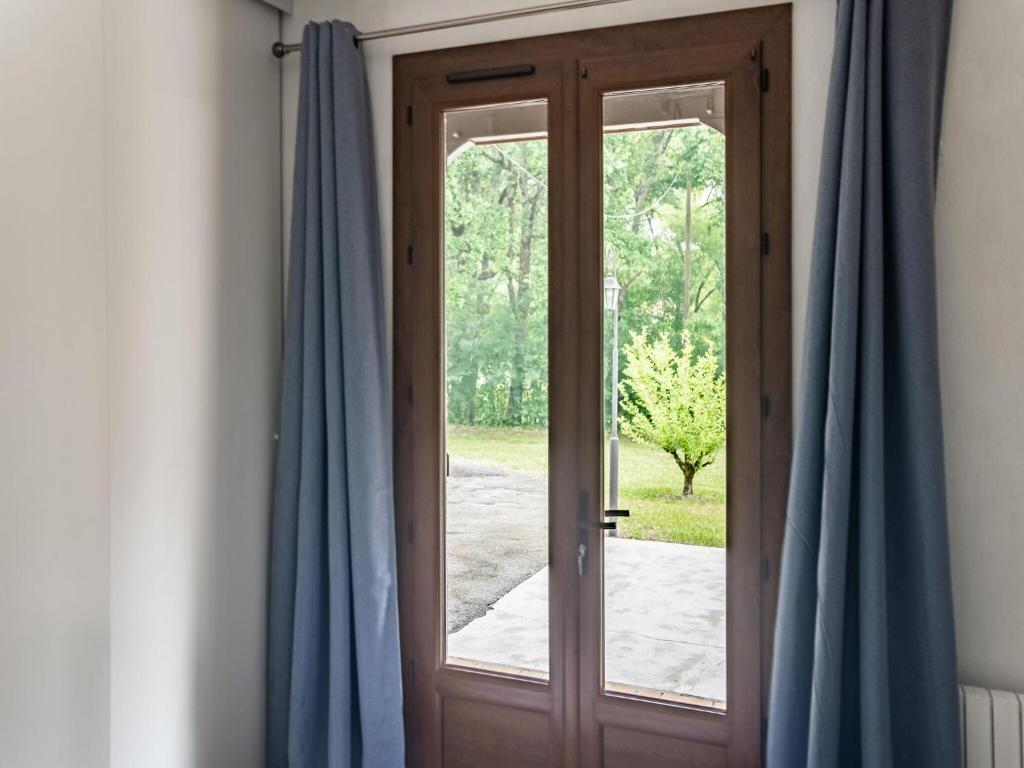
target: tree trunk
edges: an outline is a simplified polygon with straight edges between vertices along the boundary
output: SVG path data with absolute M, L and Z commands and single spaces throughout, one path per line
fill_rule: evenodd
M 530 287 L 531 277 L 531 253 L 535 222 L 537 218 L 542 188 L 538 188 L 529 200 L 528 208 L 522 222 L 517 252 L 509 254 L 511 267 L 508 278 L 508 290 L 514 325 L 514 347 L 509 395 L 506 412 L 506 421 L 510 424 L 520 424 L 524 423 L 523 408 L 527 340 L 532 307 L 532 299 Z M 514 203 L 510 201 L 509 214 L 510 236 L 514 233 L 518 211 Z
M 692 234 L 692 181 L 688 176 L 686 190 L 685 217 L 684 267 L 683 314 L 684 321 L 689 318 L 691 302 L 692 268 L 691 240 Z
M 462 415 L 466 423 L 472 426 L 476 424 L 476 398 L 479 376 L 479 363 L 474 361 L 472 372 L 462 378 L 461 385 L 463 404 L 465 411 Z
M 638 234 L 643 219 L 640 215 L 647 206 L 648 198 L 657 178 L 656 174 L 646 173 L 641 176 L 640 185 L 634 191 L 634 210 L 637 214 L 632 219 L 630 226 L 633 234 Z M 653 169 L 660 168 L 662 159 L 673 134 L 672 130 L 664 130 L 654 134 L 646 167 Z
M 692 465 L 688 465 L 683 468 L 684 474 L 684 483 L 683 496 L 688 497 L 693 495 L 693 481 L 696 471 L 696 470 Z
M 505 420 L 509 425 L 520 425 L 523 421 L 523 415 L 522 410 L 523 404 L 525 369 L 525 356 L 522 351 L 525 346 L 525 330 L 517 329 L 515 335 L 515 350 L 513 354 L 511 375 Z
M 676 464 L 684 474 L 684 482 L 683 497 L 693 496 L 693 480 L 698 467 L 686 459 L 685 455 L 680 455 L 679 450 L 666 450 L 673 458 Z

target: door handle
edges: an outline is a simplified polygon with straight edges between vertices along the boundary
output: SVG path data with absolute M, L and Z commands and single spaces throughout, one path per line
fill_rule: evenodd
M 584 521 L 580 522 L 579 526 L 581 530 L 589 530 L 593 529 L 602 530 L 616 530 L 618 523 L 614 520 L 609 521 L 602 521 L 598 522 Z M 605 517 L 620 518 L 630 517 L 630 512 L 628 509 L 610 509 L 603 512 Z
M 590 530 L 594 529 L 601 530 L 615 530 L 617 526 L 616 521 L 610 521 L 590 522 L 579 523 L 582 530 Z
M 617 528 L 617 520 L 590 521 L 588 511 L 587 494 L 581 491 L 578 497 L 578 524 L 579 538 L 577 550 L 577 561 L 578 573 L 582 577 L 584 571 L 587 554 L 587 542 L 589 531 L 593 530 L 614 532 Z M 626 509 L 611 509 L 603 511 L 603 517 L 620 518 L 628 517 L 630 512 Z
M 579 576 L 582 577 L 583 575 L 587 553 L 587 546 L 585 542 L 587 538 L 588 531 L 592 530 L 615 531 L 616 527 L 616 521 L 607 521 L 593 522 L 585 520 L 579 522 L 578 527 L 580 535 L 580 539 L 577 550 L 577 563 Z

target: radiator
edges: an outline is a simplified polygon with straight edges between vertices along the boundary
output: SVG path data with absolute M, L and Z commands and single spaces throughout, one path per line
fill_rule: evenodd
M 1024 695 L 969 686 L 961 686 L 960 691 L 961 730 L 963 735 L 963 751 L 961 765 L 965 768 L 1024 768 Z

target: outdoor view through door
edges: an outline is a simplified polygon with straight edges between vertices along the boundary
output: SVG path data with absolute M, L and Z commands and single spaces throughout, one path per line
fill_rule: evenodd
M 724 84 L 714 83 L 609 93 L 604 98 L 604 241 L 606 508 L 629 512 L 607 536 L 604 577 L 605 684 L 611 690 L 724 706 L 726 696 L 725 603 L 725 155 Z M 531 676 L 548 675 L 548 555 L 547 173 L 546 102 L 531 101 L 448 111 L 444 115 L 444 293 L 446 410 L 445 583 L 448 662 Z
M 515 674 L 548 676 L 548 514 L 547 491 L 548 379 L 547 106 L 544 100 L 448 111 L 444 115 L 444 306 L 446 406 L 445 587 L 448 663 L 484 667 Z
M 743 768 L 760 765 L 790 442 L 789 181 L 789 5 L 407 54 L 395 58 L 394 401 L 398 576 L 408 763 L 419 768 L 561 766 L 568 768 Z
M 604 668 L 606 690 L 724 708 L 726 696 L 725 311 L 725 88 L 723 82 L 609 93 L 603 97 L 603 213 L 605 341 L 605 507 L 613 516 L 618 510 L 618 529 L 604 534 Z

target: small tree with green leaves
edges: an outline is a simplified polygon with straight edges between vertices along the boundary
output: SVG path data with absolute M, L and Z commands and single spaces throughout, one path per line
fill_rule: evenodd
M 622 407 L 627 418 L 621 426 L 625 434 L 639 441 L 655 445 L 670 454 L 684 475 L 683 496 L 693 495 L 693 478 L 698 471 L 712 463 L 726 439 L 726 400 L 725 375 L 718 373 L 718 359 L 711 347 L 695 359 L 689 333 L 683 333 L 681 354 L 675 351 L 665 333 L 651 343 L 638 334 L 625 349 L 626 363 L 621 389 L 623 396 Z

